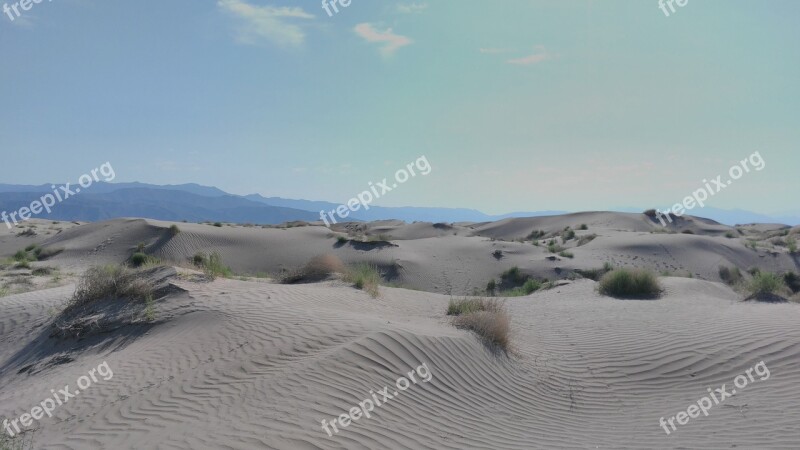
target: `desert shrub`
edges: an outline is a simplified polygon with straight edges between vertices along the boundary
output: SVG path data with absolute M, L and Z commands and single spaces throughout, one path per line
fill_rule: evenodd
M 601 294 L 619 298 L 654 298 L 659 296 L 662 291 L 662 289 L 656 277 L 652 272 L 641 269 L 615 269 L 603 276 L 600 280 L 598 288 Z
M 476 334 L 489 344 L 507 350 L 509 342 L 510 328 L 510 318 L 505 310 L 504 305 L 492 299 L 465 299 L 459 300 L 451 300 L 448 306 L 448 315 L 454 316 L 452 323 L 458 328 L 470 330 Z
M 169 231 L 171 235 L 171 236 L 175 236 L 181 232 L 180 228 L 176 225 L 174 224 L 169 227 Z
M 528 235 L 527 235 L 526 239 L 531 240 L 536 240 L 541 238 L 546 234 L 544 231 L 540 230 L 534 230 Z
M 503 251 L 498 249 L 493 252 L 492 255 L 495 259 L 501 259 L 503 256 Z
M 568 258 L 574 258 L 574 254 L 570 252 L 566 251 L 561 251 L 560 253 L 559 251 L 559 256 L 560 256 Z
M 96 266 L 88 269 L 79 279 L 74 293 L 67 305 L 65 312 L 89 305 L 95 302 L 107 299 L 145 300 L 148 296 L 153 296 L 154 287 L 151 283 L 141 278 L 139 272 L 122 266 Z
M 494 295 L 496 290 L 496 281 L 492 278 L 487 284 L 486 290 L 490 295 Z
M 748 289 L 752 295 L 769 294 L 777 294 L 786 289 L 786 286 L 782 277 L 774 273 L 768 272 L 761 272 L 761 271 L 754 275 L 749 284 Z
M 654 209 L 649 209 L 645 211 L 644 210 L 643 214 L 651 218 L 655 218 L 656 216 L 656 210 Z
M 45 248 L 37 247 L 34 251 L 35 256 L 37 260 L 41 261 L 46 260 L 54 256 L 59 254 L 64 251 L 64 248 L 60 248 L 56 247 Z
M 502 304 L 495 299 L 475 298 L 464 298 L 460 299 L 451 299 L 448 304 L 447 315 L 457 316 L 482 311 L 488 311 L 495 312 L 502 309 Z
M 566 242 L 574 238 L 575 238 L 575 234 L 574 230 L 568 229 L 567 229 L 563 232 L 562 237 L 562 242 Z
M 39 267 L 32 270 L 31 274 L 35 276 L 47 276 L 52 274 L 55 270 L 54 268 L 50 267 Z
M 529 277 L 521 273 L 520 269 L 516 265 L 501 274 L 501 279 L 504 283 L 509 284 L 518 284 L 523 282 Z
M 20 261 L 15 264 L 15 268 L 22 269 L 31 269 L 31 267 L 29 261 L 25 260 L 21 260 L 23 261 Z
M 565 250 L 565 248 L 559 245 L 558 245 L 553 241 L 551 241 L 548 245 L 548 252 L 553 253 L 557 253 L 561 252 Z
M 610 263 L 606 262 L 602 268 L 596 269 L 587 269 L 589 270 L 581 269 L 576 269 L 575 272 L 584 277 L 595 281 L 599 281 L 606 273 L 611 271 L 613 268 Z
M 218 227 L 222 227 L 222 223 L 220 222 L 215 222 L 213 225 L 213 226 Z
M 582 246 L 590 242 L 596 238 L 598 236 L 595 234 L 589 234 L 580 237 L 577 242 L 577 246 Z
M 581 224 L 579 227 L 580 230 L 588 230 L 588 228 L 587 224 Z
M 233 273 L 231 269 L 223 264 L 221 256 L 217 252 L 213 252 L 206 258 L 202 266 L 204 272 L 209 278 L 213 279 L 220 276 L 224 278 L 229 278 L 233 276 Z
M 18 232 L 18 236 L 30 237 L 35 236 L 37 235 L 36 230 L 35 232 L 34 228 L 29 228 L 25 230 L 19 233 Z
M 725 237 L 731 239 L 731 238 L 735 238 L 736 236 L 733 232 L 729 231 L 725 233 Z
M 192 261 L 194 265 L 200 267 L 204 267 L 207 263 L 208 258 L 206 254 L 202 252 L 198 252 L 193 256 Z
M 788 237 L 786 240 L 786 244 L 790 253 L 793 254 L 797 253 L 797 240 L 793 237 Z
M 334 273 L 343 273 L 345 268 L 343 264 L 335 255 L 321 255 L 313 258 L 301 268 L 282 274 L 279 280 L 281 283 L 288 284 L 302 282 L 310 282 L 322 280 Z
M 682 234 L 696 234 L 691 230 L 688 229 L 686 230 L 681 231 Z
M 504 292 L 504 295 L 511 297 L 531 295 L 530 294 L 542 288 L 542 283 L 539 281 L 531 278 L 526 281 L 523 285 L 510 290 L 511 291 Z
M 156 258 L 145 253 L 137 253 L 132 254 L 130 261 L 131 266 L 136 267 L 141 267 L 147 265 L 154 264 L 158 264 L 159 260 Z
M 343 236 L 337 236 L 337 243 L 341 245 L 343 245 L 347 243 L 349 239 Z
M 735 266 L 731 268 L 724 266 L 720 266 L 718 271 L 719 275 L 723 282 L 727 284 L 732 286 L 740 283 L 743 278 L 739 268 Z
M 29 259 L 29 255 L 27 251 L 23 250 L 19 250 L 13 255 L 12 259 L 19 262 L 27 262 Z
M 760 268 L 753 266 L 754 267 L 750 267 L 747 271 L 750 275 L 754 276 L 761 272 Z
M 381 275 L 376 265 L 368 263 L 360 263 L 351 267 L 346 270 L 343 279 L 347 282 L 352 283 L 357 288 L 363 290 L 368 293 L 374 298 L 376 298 L 380 295 L 379 287 L 381 280 Z
M 38 247 L 34 244 L 32 244 L 28 246 L 23 250 L 26 252 L 30 252 L 36 249 Z

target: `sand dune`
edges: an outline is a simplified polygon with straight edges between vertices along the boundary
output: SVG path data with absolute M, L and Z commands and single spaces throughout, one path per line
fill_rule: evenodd
M 271 273 L 303 264 L 316 255 L 330 253 L 346 262 L 367 261 L 397 268 L 395 280 L 419 290 L 383 287 L 377 299 L 338 280 L 286 286 L 267 280 L 218 279 L 208 282 L 181 275 L 169 280 L 178 289 L 156 302 L 157 319 L 76 340 L 50 337 L 51 311 L 69 298 L 75 284 L 0 297 L 0 415 L 17 417 L 105 360 L 114 376 L 96 383 L 40 421 L 35 437 L 35 448 L 353 449 L 394 448 L 462 449 L 593 448 L 723 448 L 796 449 L 800 438 L 796 409 L 800 394 L 794 385 L 800 375 L 800 311 L 795 304 L 743 303 L 742 296 L 717 281 L 719 264 L 795 269 L 793 258 L 780 248 L 751 250 L 712 224 L 692 224 L 696 234 L 651 234 L 647 218 L 607 213 L 587 213 L 561 217 L 507 220 L 493 224 L 406 224 L 391 222 L 367 224 L 358 240 L 381 234 L 390 235 L 393 246 L 342 244 L 325 227 L 263 228 L 178 224 L 182 232 L 172 237 L 165 222 L 131 219 L 76 226 L 39 243 L 65 249 L 44 263 L 76 271 L 90 264 L 124 262 L 142 241 L 151 254 L 184 264 L 196 251 L 217 251 L 236 272 Z M 558 287 L 504 300 L 512 319 L 512 353 L 502 354 L 484 345 L 473 333 L 451 327 L 445 313 L 451 293 L 463 293 L 516 264 L 527 273 L 567 276 L 571 269 L 596 267 L 606 261 L 629 266 L 691 271 L 697 278 L 664 277 L 665 295 L 658 300 L 622 300 L 599 296 L 591 279 L 566 279 Z M 763 359 L 772 376 L 755 381 L 732 398 L 666 436 L 658 418 L 673 416 L 706 394 L 706 388 L 732 384 L 734 378 Z M 432 371 L 429 383 L 417 383 L 330 438 L 321 426 L 321 419 L 332 419 L 384 387 L 423 363 Z M 550 261 L 544 247 L 512 241 L 538 229 L 551 233 L 585 223 L 598 238 L 572 250 L 574 257 Z M 24 238 L 3 234 L 0 245 L 10 255 Z

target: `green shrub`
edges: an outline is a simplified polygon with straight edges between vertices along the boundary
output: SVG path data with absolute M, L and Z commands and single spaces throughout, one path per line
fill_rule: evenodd
M 497 311 L 502 308 L 502 304 L 495 299 L 475 298 L 463 298 L 461 299 L 451 299 L 448 304 L 447 315 L 457 316 L 482 311 Z
M 561 252 L 565 250 L 565 248 L 561 246 L 556 244 L 555 242 L 551 241 L 548 246 L 548 252 L 553 253 L 557 253 Z
M 661 294 L 662 289 L 656 277 L 652 272 L 641 269 L 615 269 L 603 276 L 600 280 L 598 289 L 601 294 L 619 298 L 653 298 L 657 297 Z
M 29 256 L 27 252 L 24 250 L 19 250 L 14 254 L 12 258 L 16 261 L 21 262 L 26 262 L 29 260 Z
M 492 278 L 487 284 L 486 290 L 490 295 L 494 295 L 496 290 L 496 281 Z
M 574 254 L 570 252 L 566 251 L 562 251 L 558 253 L 560 256 L 568 258 L 574 258 Z
M 730 239 L 731 238 L 735 238 L 736 236 L 733 232 L 729 231 L 725 233 L 725 237 Z
M 762 272 L 760 271 L 754 275 L 749 284 L 748 289 L 752 295 L 767 294 L 777 294 L 786 289 L 786 286 L 782 277 L 776 274 L 769 272 Z
M 797 253 L 797 240 L 793 237 L 789 237 L 786 239 L 786 243 L 790 253 L 793 254 Z
M 562 242 L 566 242 L 576 237 L 574 236 L 576 235 L 574 231 L 570 229 L 566 229 L 562 235 Z
M 786 272 L 783 277 L 785 285 L 795 293 L 800 292 L 800 276 L 793 272 Z
M 146 263 L 149 259 L 149 255 L 142 253 L 135 253 L 130 257 L 130 262 L 133 267 L 139 267 Z
M 581 230 L 588 230 L 588 228 L 587 224 L 581 224 L 579 228 Z
M 525 238 L 528 240 L 536 240 L 541 238 L 546 234 L 544 231 L 540 230 L 534 230 Z
M 34 244 L 32 244 L 28 246 L 23 250 L 26 252 L 30 252 L 36 249 L 38 247 Z
M 209 278 L 213 279 L 217 277 L 229 278 L 233 276 L 233 273 L 231 269 L 223 264 L 221 256 L 217 252 L 213 252 L 208 256 L 203 265 L 204 272 Z
M 206 254 L 202 252 L 198 252 L 193 256 L 192 261 L 194 265 L 200 267 L 204 267 L 207 263 L 207 258 Z
M 222 227 L 222 223 L 220 222 L 215 222 L 213 225 L 213 226 L 218 227 Z
M 504 292 L 503 295 L 511 297 L 525 296 L 529 295 L 538 290 L 541 289 L 542 285 L 539 281 L 531 278 L 526 281 L 522 286 L 514 288 L 509 291 Z
M 169 231 L 171 235 L 173 237 L 180 233 L 181 231 L 177 225 L 174 224 L 169 227 Z
M 376 265 L 367 263 L 359 263 L 346 270 L 343 278 L 346 282 L 353 283 L 356 288 L 363 290 L 368 293 L 374 298 L 377 298 L 380 294 L 379 287 L 381 280 L 381 275 Z

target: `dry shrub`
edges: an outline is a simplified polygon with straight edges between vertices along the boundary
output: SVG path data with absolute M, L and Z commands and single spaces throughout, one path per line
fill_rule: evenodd
M 101 266 L 89 268 L 79 279 L 74 293 L 64 312 L 68 312 L 86 306 L 98 301 L 109 299 L 115 299 L 144 300 L 153 295 L 154 287 L 151 283 L 139 276 L 139 272 L 122 266 Z
M 599 292 L 604 295 L 619 298 L 657 298 L 663 291 L 656 277 L 652 272 L 641 269 L 636 269 L 632 270 L 623 268 L 613 270 L 603 275 L 599 282 Z
M 447 314 L 455 316 L 452 320 L 453 325 L 458 328 L 470 330 L 478 335 L 487 343 L 504 350 L 508 350 L 510 331 L 510 318 L 505 309 L 504 304 L 494 299 L 474 298 L 465 298 L 458 300 L 451 300 L 448 306 Z
M 304 267 L 283 274 L 280 278 L 280 283 L 288 284 L 306 282 L 311 282 L 323 280 L 327 278 L 334 273 L 345 273 L 345 267 L 339 258 L 334 255 L 328 254 L 313 257 Z
M 374 298 L 376 298 L 380 295 L 379 286 L 382 280 L 380 271 L 376 265 L 368 263 L 359 263 L 345 271 L 343 279 L 347 282 L 353 283 L 356 288 L 366 291 Z
M 499 311 L 481 311 L 455 317 L 452 321 L 457 328 L 466 329 L 474 332 L 488 343 L 504 350 L 508 350 L 510 330 L 510 318 L 504 310 Z

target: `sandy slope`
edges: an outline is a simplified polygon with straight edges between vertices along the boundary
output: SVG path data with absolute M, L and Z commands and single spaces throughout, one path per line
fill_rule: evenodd
M 338 281 L 286 286 L 265 280 L 200 282 L 184 277 L 171 280 L 180 290 L 156 302 L 156 322 L 135 319 L 133 324 L 79 341 L 51 337 L 52 313 L 72 294 L 73 284 L 0 298 L 0 417 L 15 418 L 104 361 L 113 369 L 113 378 L 95 384 L 42 420 L 35 436 L 36 448 L 249 448 L 485 448 L 489 449 L 558 448 L 721 448 L 796 449 L 800 440 L 797 381 L 800 373 L 799 305 L 749 303 L 721 283 L 687 278 L 662 278 L 668 293 L 656 301 L 619 300 L 598 296 L 592 280 L 575 280 L 554 289 L 505 300 L 512 317 L 512 355 L 494 353 L 470 333 L 452 328 L 444 314 L 451 292 L 464 292 L 516 264 L 525 272 L 554 276 L 612 261 L 618 265 L 689 271 L 715 281 L 718 264 L 753 265 L 784 270 L 797 262 L 778 247 L 747 249 L 740 239 L 728 239 L 716 225 L 692 221 L 696 234 L 650 234 L 645 216 L 586 213 L 572 217 L 513 219 L 493 224 L 405 224 L 389 221 L 364 225 L 359 233 L 392 235 L 391 245 L 337 243 L 336 234 L 320 226 L 279 229 L 179 224 L 182 232 L 172 237 L 165 222 L 127 219 L 73 227 L 36 243 L 65 250 L 45 263 L 77 271 L 91 264 L 124 262 L 141 241 L 152 254 L 182 262 L 198 251 L 217 251 L 237 271 L 273 272 L 302 265 L 315 255 L 332 252 L 346 262 L 371 261 L 394 270 L 396 281 L 438 293 L 383 287 L 377 300 Z M 707 394 L 705 388 L 732 384 L 734 378 L 763 359 L 772 377 L 752 383 L 735 396 L 667 436 L 658 424 Z M 429 382 L 417 384 L 331 438 L 323 430 L 319 421 L 336 417 L 425 362 L 434 376 Z M 572 250 L 576 258 L 551 260 L 542 246 L 510 241 L 539 228 L 550 234 L 585 222 L 599 238 Z M 0 234 L 1 257 L 12 254 L 27 238 Z M 774 227 L 753 232 L 770 233 L 782 231 Z
M 66 353 L 74 360 L 46 367 L 32 375 L 17 372 L 30 361 L 2 365 L 0 402 L 7 413 L 21 414 L 52 389 L 70 382 L 105 360 L 115 372 L 112 380 L 99 382 L 57 410 L 55 419 L 45 419 L 35 439 L 39 448 L 659 448 L 796 448 L 800 433 L 796 408 L 800 395 L 795 385 L 800 373 L 800 313 L 795 305 L 742 304 L 729 289 L 705 281 L 671 278 L 666 281 L 669 295 L 657 301 L 625 301 L 596 296 L 592 281 L 583 280 L 552 290 L 506 301 L 513 316 L 515 356 L 494 355 L 468 333 L 454 329 L 443 321 L 447 296 L 387 288 L 379 300 L 335 283 L 295 286 L 225 280 L 209 283 L 178 282 L 188 293 L 173 295 L 159 304 L 160 323 L 126 337 L 112 336 Z M 69 294 L 66 288 L 0 298 L 3 315 L 0 324 L 1 360 L 10 361 L 49 320 L 47 309 Z M 659 417 L 673 415 L 704 395 L 706 387 L 719 387 L 763 359 L 771 371 L 771 378 L 751 384 L 740 394 L 667 436 L 658 425 Z M 321 418 L 333 418 L 424 362 L 434 375 L 429 383 L 419 383 L 332 438 L 320 426 Z

